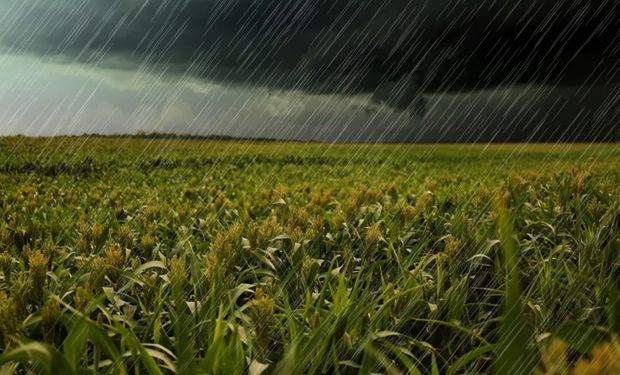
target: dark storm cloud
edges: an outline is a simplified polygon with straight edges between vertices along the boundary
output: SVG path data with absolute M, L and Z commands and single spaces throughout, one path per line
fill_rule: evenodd
M 592 84 L 619 78 L 617 72 L 599 72 L 592 76 L 601 61 L 612 67 L 619 55 L 620 6 L 613 0 L 587 1 L 527 0 L 484 1 L 476 0 L 373 0 L 361 1 L 339 0 L 221 0 L 183 1 L 158 0 L 144 1 L 77 0 L 41 1 L 26 0 L 14 3 L 3 21 L 1 42 L 19 52 L 25 50 L 46 56 L 61 55 L 69 59 L 93 63 L 112 63 L 102 57 L 116 56 L 117 66 L 160 68 L 176 73 L 190 73 L 213 80 L 271 87 L 278 89 L 299 89 L 319 93 L 336 92 L 351 93 L 375 91 L 379 88 L 405 82 L 405 87 L 420 87 L 423 92 L 464 91 L 506 84 L 533 83 L 579 85 L 586 81 Z M 417 90 L 407 89 L 389 100 L 398 107 L 404 107 Z
M 0 0 L 0 52 L 6 55 L 32 54 L 52 63 L 64 62 L 67 67 L 80 66 L 106 68 L 151 76 L 142 91 L 125 83 L 118 100 L 134 97 L 144 108 L 159 108 L 150 98 L 174 96 L 176 84 L 195 78 L 204 83 L 220 83 L 219 92 L 235 92 L 223 102 L 211 100 L 205 106 L 219 106 L 222 133 L 269 132 L 269 137 L 371 140 L 516 140 L 563 140 L 620 139 L 618 103 L 620 99 L 620 2 L 611 0 L 139 0 Z M 165 117 L 172 131 L 199 131 L 209 120 L 201 117 L 202 107 L 193 110 L 197 115 L 193 121 L 181 105 Z M 284 111 L 275 111 L 282 121 L 274 121 L 272 112 L 258 116 L 273 100 L 302 92 L 303 111 L 290 106 L 290 101 L 282 100 Z M 133 122 L 150 122 L 152 116 L 141 119 L 142 113 L 157 113 L 148 109 L 117 122 L 119 128 Z M 112 94 L 105 100 L 120 113 L 134 113 L 130 105 L 115 105 Z M 81 100 L 80 92 L 66 86 L 60 98 L 73 96 Z M 250 96 L 239 109 L 233 106 L 244 91 Z M 395 121 L 402 122 L 402 130 L 388 128 Z M 111 82 L 104 77 L 95 92 Z M 238 124 L 238 111 L 248 118 Z M 27 80 L 30 73 L 24 67 L 22 79 Z M 397 114 L 383 116 L 383 109 Z M 353 97 L 354 106 L 343 104 Z M 371 97 L 371 104 L 358 98 Z M 325 94 L 321 100 L 310 94 Z M 278 124 L 273 129 L 261 123 Z M 156 83 L 162 77 L 168 85 Z

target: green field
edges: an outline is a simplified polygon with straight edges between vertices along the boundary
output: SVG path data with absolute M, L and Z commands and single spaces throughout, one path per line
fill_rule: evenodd
M 478 373 L 525 374 L 534 372 L 553 374 L 620 373 L 620 348 L 615 335 L 620 329 L 620 144 L 526 145 L 337 145 L 297 143 L 72 137 L 41 139 L 0 137 L 0 341 L 2 372 L 66 374 L 76 373 L 189 374 L 295 373 L 314 374 L 398 373 L 447 374 Z

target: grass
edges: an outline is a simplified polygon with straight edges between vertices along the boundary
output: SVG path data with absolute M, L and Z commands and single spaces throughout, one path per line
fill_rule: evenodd
M 189 374 L 332 373 L 445 374 L 480 373 L 614 373 L 620 359 L 617 342 L 620 280 L 620 148 L 615 144 L 501 145 L 334 145 L 275 142 L 75 137 L 42 139 L 0 138 L 0 370 L 9 373 L 182 373 Z

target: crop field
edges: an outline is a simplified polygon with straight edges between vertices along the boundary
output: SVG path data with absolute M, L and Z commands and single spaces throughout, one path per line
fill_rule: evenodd
M 615 335 L 620 329 L 620 145 L 610 144 L 402 145 L 338 145 L 303 143 L 91 137 L 35 138 L 14 137 L 0 139 L 0 373 L 46 374 L 110 373 L 143 374 L 474 374 L 620 374 L 620 346 Z

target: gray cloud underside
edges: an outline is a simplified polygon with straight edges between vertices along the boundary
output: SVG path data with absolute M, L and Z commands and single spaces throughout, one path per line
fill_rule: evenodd
M 15 51 L 26 51 L 45 56 L 61 56 L 70 61 L 78 61 L 133 69 L 137 66 L 195 75 L 218 81 L 322 93 L 343 92 L 372 92 L 386 83 L 405 79 L 425 92 L 462 91 L 519 83 L 562 84 L 602 83 L 602 74 L 592 76 L 590 67 L 603 60 L 614 63 L 618 56 L 619 4 L 615 1 L 536 0 L 532 1 L 423 0 L 286 0 L 274 1 L 228 0 L 175 1 L 91 0 L 0 0 L 0 9 L 6 15 L 0 21 L 0 43 Z
M 78 64 L 49 64 L 22 55 L 22 57 L 3 57 L 0 73 L 0 134 L 50 135 L 95 133 L 112 134 L 146 132 L 331 141 L 395 142 L 476 141 L 608 140 L 620 138 L 620 91 L 607 85 L 581 88 L 534 85 L 517 85 L 459 94 L 444 93 L 427 95 L 428 106 L 425 118 L 414 118 L 384 106 L 371 106 L 371 94 L 348 95 L 332 94 L 313 95 L 300 91 L 271 92 L 267 89 L 217 85 L 199 80 L 177 80 L 161 79 L 148 73 L 96 68 Z

